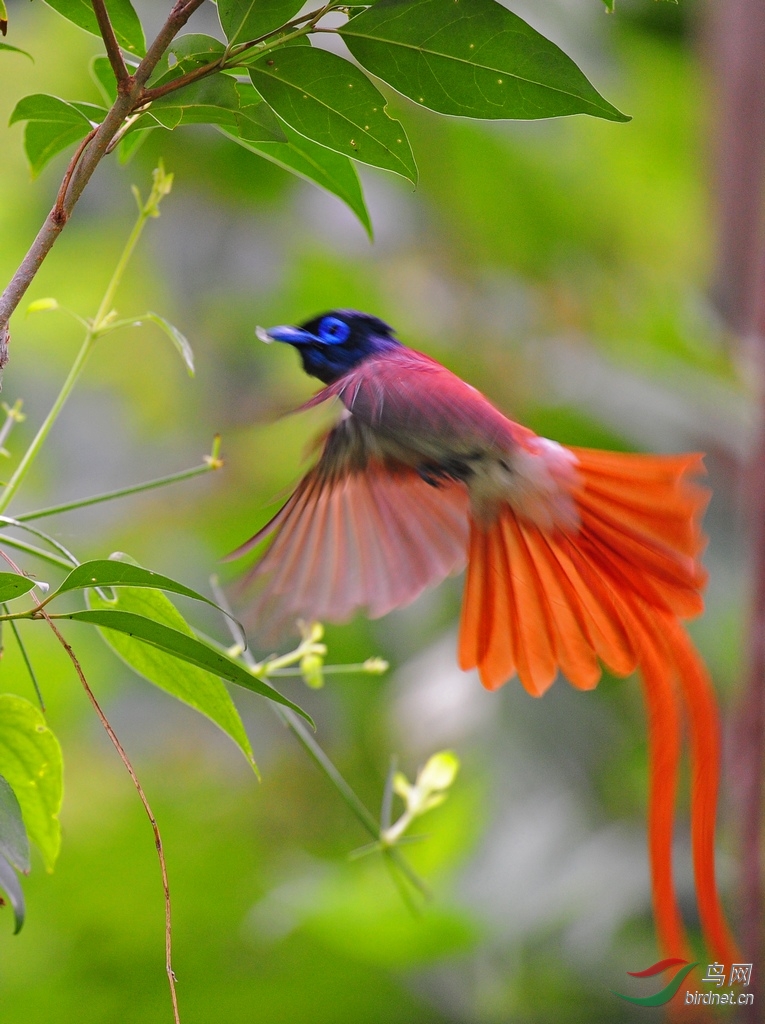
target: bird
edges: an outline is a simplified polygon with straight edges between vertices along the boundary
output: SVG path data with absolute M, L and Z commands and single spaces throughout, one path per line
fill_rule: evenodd
M 266 631 L 300 620 L 345 622 L 361 609 L 372 619 L 404 606 L 448 576 L 466 570 L 457 656 L 462 670 L 476 669 L 484 687 L 494 691 L 516 675 L 529 694 L 540 697 L 561 673 L 577 690 L 592 690 L 600 680 L 603 666 L 618 677 L 641 674 L 649 729 L 648 840 L 654 914 L 659 944 L 665 956 L 692 958 L 675 888 L 672 858 L 675 806 L 685 718 L 691 757 L 691 837 L 699 920 L 710 953 L 723 964 L 737 960 L 737 949 L 720 900 L 715 877 L 716 812 L 720 769 L 720 720 L 710 676 L 681 621 L 701 614 L 706 573 L 701 560 L 706 541 L 700 522 L 710 494 L 699 480 L 704 471 L 701 454 L 658 455 L 611 452 L 559 444 L 509 419 L 480 392 L 431 357 L 401 343 L 394 328 L 378 317 L 351 309 L 333 309 L 301 324 L 256 329 L 261 341 L 286 343 L 296 349 L 305 371 L 324 385 L 301 409 L 335 400 L 340 416 L 320 442 L 320 456 L 274 518 L 228 557 L 262 549 L 244 578 L 251 597 L 250 618 Z

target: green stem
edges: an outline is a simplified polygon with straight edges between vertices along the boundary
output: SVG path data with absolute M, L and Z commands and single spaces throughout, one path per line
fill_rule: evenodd
M 45 713 L 46 709 L 41 690 L 25 646 L 21 638 L 16 622 L 11 618 L 9 624 L 14 635 L 24 662 L 30 677 L 40 705 L 41 710 Z M 2 605 L 6 613 L 9 614 L 7 603 Z
M 218 457 L 219 443 L 219 438 L 216 437 L 211 455 L 205 457 L 205 461 L 202 465 L 139 484 L 68 503 L 20 514 L 14 518 L 19 522 L 25 522 L 86 507 L 150 490 L 192 478 L 215 470 L 221 467 L 223 463 Z
M 5 534 L 0 534 L 0 544 L 4 546 L 9 546 L 23 551 L 51 564 L 70 572 L 73 567 L 72 562 L 66 560 L 26 542 L 10 537 Z
M 158 215 L 158 206 L 162 197 L 169 189 L 172 177 L 166 175 L 161 167 L 154 174 L 154 184 L 148 199 L 144 205 L 139 201 L 139 214 L 112 275 L 93 321 L 88 328 L 84 340 L 66 379 L 53 405 L 5 488 L 0 496 L 0 514 L 6 510 L 30 469 L 83 370 L 94 344 L 98 337 L 108 329 L 113 300 L 148 218 Z
M 0 430 L 0 454 L 5 455 L 9 453 L 5 450 L 4 446 L 15 424 L 23 421 L 25 417 L 21 412 L 24 400 L 18 399 L 12 408 L 4 403 L 2 407 L 6 413 L 6 419 Z
M 74 363 L 54 403 L 5 488 L 0 496 L 0 514 L 6 510 L 36 458 L 50 431 L 80 375 L 89 355 L 96 337 L 93 328 L 89 328 L 84 341 L 78 353 Z
M 297 739 L 314 762 L 329 780 L 357 819 L 375 841 L 381 842 L 388 866 L 395 866 L 414 888 L 426 898 L 430 897 L 430 890 L 397 849 L 384 843 L 379 823 L 351 787 L 331 760 L 298 717 L 289 709 L 270 703 L 272 710 Z M 245 645 L 245 638 L 233 617 L 227 619 L 227 624 L 235 642 L 240 648 L 240 657 L 252 670 L 267 670 L 279 661 L 292 658 L 296 651 L 260 666 Z M 224 611 L 231 613 L 226 597 L 214 577 L 210 582 L 216 602 Z M 313 641 L 306 637 L 301 647 Z M 406 903 L 411 906 L 411 900 L 405 896 Z

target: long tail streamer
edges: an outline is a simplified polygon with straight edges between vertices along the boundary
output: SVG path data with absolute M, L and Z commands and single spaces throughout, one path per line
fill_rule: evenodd
M 709 495 L 692 479 L 703 471 L 701 456 L 639 456 L 572 448 L 577 460 L 578 481 L 573 494 L 580 520 L 577 532 L 544 530 L 506 506 L 489 527 L 471 521 L 468 567 L 458 653 L 463 669 L 477 667 L 484 686 L 494 690 L 516 673 L 530 694 L 541 695 L 561 671 L 576 688 L 591 689 L 599 682 L 602 662 L 615 674 L 624 677 L 639 668 L 644 684 L 650 743 L 649 840 L 653 901 L 660 943 L 665 955 L 689 958 L 689 947 L 675 892 L 672 863 L 675 806 L 681 746 L 682 711 L 688 726 L 692 768 L 691 809 L 692 848 L 700 920 L 711 954 L 725 963 L 737 960 L 736 948 L 721 907 L 715 879 L 714 840 L 720 757 L 719 717 L 708 673 L 679 620 L 699 614 L 704 606 L 700 592 L 706 577 L 699 560 L 705 542 L 699 523 Z

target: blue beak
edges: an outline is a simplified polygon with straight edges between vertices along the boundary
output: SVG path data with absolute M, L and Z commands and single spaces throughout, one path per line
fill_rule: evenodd
M 255 333 L 257 337 L 265 343 L 269 344 L 275 341 L 282 342 L 297 346 L 317 341 L 315 337 L 307 331 L 298 327 L 285 325 L 266 329 L 257 326 Z

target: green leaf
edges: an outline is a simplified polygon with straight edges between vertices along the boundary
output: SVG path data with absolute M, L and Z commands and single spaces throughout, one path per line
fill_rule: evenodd
M 372 228 L 356 169 L 349 159 L 313 142 L 284 125 L 287 142 L 256 142 L 243 139 L 226 128 L 218 128 L 222 133 L 250 151 L 338 197 L 349 207 L 358 218 L 371 238 Z
M 229 76 L 217 73 L 152 101 L 149 113 L 164 127 L 172 129 L 181 124 L 201 123 L 237 126 L 237 113 L 239 109 L 239 100 L 235 81 Z
M 254 141 L 285 141 L 286 137 L 279 121 L 250 83 L 239 83 L 225 74 L 216 74 L 155 100 L 148 111 L 133 124 L 125 136 L 159 126 L 172 130 L 180 125 L 199 123 L 222 125 L 241 137 Z
M 218 11 L 221 25 L 229 42 L 243 43 L 256 39 L 279 28 L 291 19 L 304 5 L 298 0 L 218 0 Z
M 60 826 L 58 818 L 62 797 L 62 756 L 58 741 L 46 724 L 43 715 L 34 705 L 22 698 L 11 694 L 1 694 L 0 699 L 0 773 L 11 786 L 20 805 L 28 836 L 40 849 L 47 869 L 52 870 L 60 848 Z
M 619 122 L 630 120 L 597 92 L 574 62 L 560 49 L 495 0 L 380 0 L 338 30 L 354 57 L 366 69 L 418 103 L 441 113 L 484 119 L 533 119 L 582 113 Z
M 167 52 L 159 62 L 148 86 L 153 88 L 174 80 L 194 69 L 211 63 L 225 54 L 225 46 L 221 41 L 211 36 L 197 33 L 191 33 L 177 37 L 169 46 Z M 173 61 L 169 60 L 172 55 Z
M 28 874 L 30 867 L 30 854 L 28 837 L 24 826 L 21 809 L 13 790 L 4 777 L 0 776 L 0 855 L 18 870 Z
M 300 715 L 313 726 L 309 715 L 270 686 L 258 679 L 237 662 L 194 637 L 138 614 L 113 610 L 98 610 L 94 609 L 58 615 L 54 618 L 68 619 L 85 622 L 126 634 L 166 652 L 181 660 L 197 666 L 291 709 Z
M 107 10 L 120 48 L 142 57 L 146 51 L 143 29 L 139 18 L 129 0 L 105 0 Z M 101 35 L 96 17 L 90 0 L 44 0 L 47 4 L 68 20 L 90 33 L 97 36 Z
M 27 577 L 17 573 L 9 572 L 0 572 L 0 603 L 12 600 L 30 591 L 35 585 L 35 581 Z
M 101 632 L 105 640 L 132 669 L 154 684 L 206 716 L 222 729 L 238 745 L 253 768 L 257 769 L 250 744 L 236 707 L 221 680 L 203 669 L 186 663 L 166 651 L 114 630 Z M 120 590 L 116 602 L 106 602 L 93 592 L 89 597 L 90 608 L 126 613 L 163 626 L 194 640 L 192 631 L 180 613 L 165 595 L 158 590 L 140 589 L 128 587 Z M 140 567 L 123 563 L 123 568 L 136 570 Z
M 0 0 L 0 34 L 6 35 L 7 31 L 8 18 L 5 0 Z
M 26 313 L 27 315 L 41 312 L 56 311 L 61 308 L 57 300 L 51 297 L 47 297 L 36 300 L 32 302 L 27 306 Z
M 120 140 L 117 150 L 119 163 L 123 165 L 128 163 L 140 147 L 147 139 L 150 131 L 157 125 L 147 125 L 148 130 L 140 131 L 126 135 Z
M 23 925 L 25 917 L 25 908 L 23 892 L 18 879 L 13 869 L 6 859 L 0 854 L 0 886 L 7 894 L 14 912 L 14 934 L 18 934 Z
M 45 94 L 32 94 L 20 100 L 14 109 L 9 120 L 9 124 L 26 121 L 24 141 L 25 149 L 32 173 L 35 177 L 52 157 L 72 143 L 84 138 L 106 113 L 103 108 L 87 103 L 70 103 L 57 97 Z
M 264 55 L 247 67 L 253 84 L 266 101 L 283 120 L 302 135 L 332 150 L 365 163 L 391 170 L 416 183 L 417 177 L 416 165 L 403 125 L 386 114 L 386 100 L 373 84 L 354 64 L 332 53 L 314 48 L 289 46 Z
M 222 42 L 214 37 L 200 33 L 188 33 L 177 37 L 171 42 L 167 52 L 175 57 L 176 62 L 171 69 L 183 75 L 193 69 L 210 63 L 223 56 L 226 48 Z
M 89 66 L 89 70 L 92 78 L 99 90 L 105 102 L 111 106 L 117 98 L 117 83 L 108 57 L 101 55 L 92 58 Z
M 27 51 L 6 43 L 0 42 L 0 50 L 10 51 L 21 54 L 27 57 L 34 63 L 34 59 L 31 54 Z M 2 20 L 0 17 L 0 24 L 2 24 Z
M 149 312 L 140 317 L 135 323 L 139 325 L 144 322 L 151 322 L 160 328 L 170 339 L 180 354 L 187 368 L 189 376 L 194 376 L 194 357 L 190 344 L 185 336 L 170 322 L 158 314 Z
M 201 594 L 163 575 L 144 568 L 128 560 L 126 556 L 116 555 L 109 559 L 92 560 L 81 564 L 71 571 L 54 594 L 47 600 L 50 601 L 66 592 L 91 588 L 121 587 L 125 586 L 167 591 L 205 603 L 223 612 L 216 603 Z
M 605 6 L 608 13 L 614 13 L 614 4 L 615 0 L 602 0 Z
M 260 142 L 287 142 L 287 136 L 280 121 L 251 84 L 238 82 L 236 86 L 240 105 L 238 119 L 238 128 L 237 133 L 239 137 L 247 141 Z

